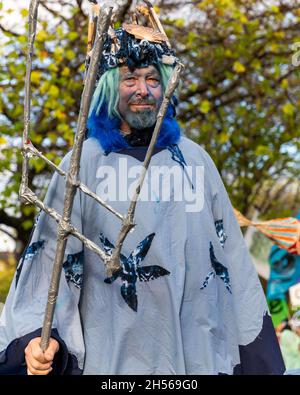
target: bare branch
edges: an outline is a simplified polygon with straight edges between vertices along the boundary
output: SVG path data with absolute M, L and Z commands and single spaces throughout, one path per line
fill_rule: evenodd
M 63 20 L 64 20 L 67 24 L 68 20 L 63 14 L 58 12 L 59 11 L 54 10 L 48 6 L 46 1 L 41 1 L 41 6 L 45 9 L 55 17 Z
M 0 234 L 1 232 L 5 234 L 15 241 L 18 241 L 18 237 L 17 237 L 12 234 L 7 230 L 2 227 L 1 226 L 0 224 Z
M 1 29 L 4 33 L 8 33 L 15 37 L 19 37 L 21 35 L 17 33 L 6 28 L 1 24 L 0 25 L 0 31 Z
M 102 199 L 88 188 L 88 187 L 79 181 L 73 180 L 71 180 L 73 186 L 77 187 L 83 192 L 94 199 L 100 204 L 113 214 L 118 218 L 121 220 L 124 220 L 124 217 L 119 213 L 115 210 Z M 64 177 L 65 178 L 67 178 L 68 174 L 56 165 L 40 152 L 35 148 L 31 142 L 28 142 L 25 147 L 26 152 L 30 152 L 34 155 L 42 159 L 60 175 Z

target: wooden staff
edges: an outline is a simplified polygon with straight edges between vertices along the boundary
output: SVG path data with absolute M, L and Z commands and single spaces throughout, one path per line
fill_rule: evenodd
M 57 244 L 51 281 L 48 294 L 48 298 L 43 325 L 40 345 L 43 351 L 48 348 L 54 313 L 58 292 L 64 257 L 69 229 L 71 213 L 77 187 L 74 184 L 73 180 L 77 180 L 81 155 L 82 147 L 85 137 L 86 126 L 90 104 L 95 85 L 99 63 L 104 41 L 104 37 L 107 32 L 110 22 L 112 11 L 111 7 L 108 13 L 102 9 L 98 17 L 97 26 L 98 37 L 96 39 L 82 95 L 79 115 L 74 145 L 71 156 L 69 169 L 67 177 L 64 199 L 64 205 L 62 219 L 59 223 L 57 237 Z

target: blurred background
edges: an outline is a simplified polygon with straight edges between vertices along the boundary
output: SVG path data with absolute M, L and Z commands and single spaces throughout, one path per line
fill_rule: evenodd
M 284 217 L 296 217 L 300 210 L 300 99 L 300 0 L 216 0 L 186 1 L 157 1 L 153 3 L 173 47 L 186 67 L 182 80 L 178 117 L 183 132 L 206 149 L 216 163 L 235 208 L 249 219 L 262 220 Z M 86 49 L 89 2 L 85 0 L 41 0 L 40 4 L 32 76 L 31 140 L 49 159 L 58 164 L 65 153 L 72 148 L 82 89 Z M 0 2 L 0 54 L 1 58 L 0 79 L 0 303 L 4 302 L 18 261 L 29 240 L 36 211 L 32 205 L 21 206 L 18 196 L 21 173 L 21 139 L 23 128 L 23 110 L 27 39 L 27 25 L 29 0 L 20 0 L 13 2 Z M 297 312 L 300 307 L 300 257 L 278 249 L 262 234 L 249 227 L 244 234 L 266 294 L 288 368 L 300 368 L 299 316 Z M 52 173 L 42 160 L 35 159 L 31 163 L 29 186 L 43 198 Z M 115 5 L 115 27 L 130 19 L 131 10 L 136 2 L 130 1 L 98 2 Z

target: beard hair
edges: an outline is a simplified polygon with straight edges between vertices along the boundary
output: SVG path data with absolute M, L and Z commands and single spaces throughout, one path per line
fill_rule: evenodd
M 152 127 L 156 122 L 156 119 L 157 113 L 155 110 L 151 109 L 143 109 L 145 110 L 134 112 L 128 111 L 126 114 L 125 119 L 131 128 L 141 130 L 139 129 L 144 129 Z

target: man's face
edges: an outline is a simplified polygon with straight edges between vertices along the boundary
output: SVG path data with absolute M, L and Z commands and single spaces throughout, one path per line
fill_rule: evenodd
M 156 117 L 162 100 L 162 90 L 160 74 L 156 68 L 152 65 L 145 68 L 137 68 L 132 71 L 129 70 L 127 66 L 122 66 L 120 69 L 119 96 L 119 103 L 118 108 L 123 120 L 128 124 L 129 128 L 140 129 L 148 128 L 154 125 L 156 121 Z

